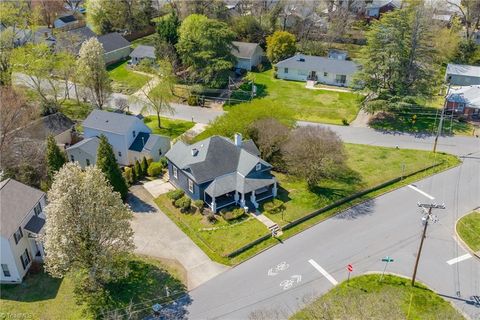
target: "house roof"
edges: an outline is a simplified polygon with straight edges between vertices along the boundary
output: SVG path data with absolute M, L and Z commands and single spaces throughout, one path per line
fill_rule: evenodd
M 83 127 L 119 134 L 124 134 L 128 132 L 131 127 L 136 123 L 134 122 L 140 121 L 137 117 L 129 115 L 113 112 L 98 110 L 93 110 L 88 116 L 82 123 Z
M 455 64 L 448 64 L 447 67 L 446 73 L 452 75 L 460 75 L 474 77 L 480 77 L 480 66 L 465 65 Z
M 77 143 L 66 149 L 68 151 L 72 150 L 79 149 L 83 151 L 91 156 L 95 159 L 96 159 L 97 152 L 99 144 L 100 141 L 98 137 L 93 137 L 91 138 L 87 138 Z
M 261 163 L 265 167 L 270 167 L 272 166 L 248 150 L 253 150 L 251 144 L 254 142 L 242 142 L 242 146 L 238 147 L 229 139 L 219 136 L 213 136 L 191 145 L 187 145 L 181 141 L 176 143 L 167 153 L 166 156 L 173 164 L 181 169 L 190 176 L 199 184 L 213 180 L 218 177 L 229 174 L 238 172 L 243 175 L 247 174 L 254 168 L 257 163 Z
M 390 4 L 398 8 L 401 6 L 401 0 L 373 0 L 372 2 L 366 5 L 366 8 L 369 9 L 377 8 L 381 8 L 385 6 Z
M 325 72 L 338 74 L 349 75 L 355 73 L 359 69 L 359 65 L 352 61 L 346 60 L 330 59 L 326 57 L 313 56 L 300 54 L 294 56 L 279 62 L 276 65 L 277 67 L 282 68 L 301 69 L 301 70 Z
M 248 193 L 258 189 L 272 185 L 276 181 L 274 176 L 266 173 L 260 177 L 250 178 L 241 175 L 241 174 L 237 172 L 230 174 L 226 175 L 216 178 L 205 190 L 206 193 L 213 197 L 217 197 L 225 194 L 230 192 L 237 191 L 241 193 Z
M 241 42 L 233 41 L 232 44 L 233 44 L 231 52 L 236 58 L 250 59 L 252 58 L 254 54 L 256 49 L 259 45 L 258 43 L 253 43 Z
M 26 126 L 19 130 L 18 136 L 24 138 L 28 138 L 34 140 L 39 140 L 43 141 L 51 134 L 54 136 L 58 135 L 72 128 L 75 124 L 70 118 L 59 112 L 57 113 L 40 118 L 30 123 Z
M 132 44 L 128 41 L 122 36 L 118 33 L 114 32 L 108 34 L 102 35 L 97 37 L 98 40 L 103 46 L 105 53 L 111 52 L 122 48 L 128 47 Z
M 447 99 L 448 101 L 464 103 L 469 107 L 472 108 L 480 109 L 480 85 L 475 85 L 473 86 L 463 86 L 455 89 L 451 89 L 451 93 L 448 95 Z
M 46 193 L 31 187 L 12 179 L 7 179 L 0 182 L 0 213 L 1 211 L 0 220 L 0 233 L 2 237 L 9 238 L 16 231 L 22 222 L 22 221 L 38 202 Z
M 135 58 L 133 57 L 140 58 L 149 58 L 156 59 L 155 50 L 156 49 L 152 46 L 139 45 L 130 53 L 130 57 Z
M 23 228 L 35 234 L 39 234 L 41 231 L 45 223 L 45 219 L 39 217 L 35 215 L 33 215 L 28 222 Z
M 143 150 L 146 144 L 150 137 L 150 135 L 149 133 L 139 132 L 134 140 L 131 145 L 130 144 L 129 150 L 140 152 Z
M 145 147 L 144 145 L 144 150 L 151 152 L 155 146 L 159 140 L 164 140 L 168 141 L 169 144 L 170 142 L 170 141 L 169 137 L 155 134 L 151 134 L 150 133 L 149 138 L 146 142 Z
M 77 21 L 77 19 L 72 15 L 66 15 L 68 16 L 59 17 L 58 19 L 65 23 L 69 23 Z

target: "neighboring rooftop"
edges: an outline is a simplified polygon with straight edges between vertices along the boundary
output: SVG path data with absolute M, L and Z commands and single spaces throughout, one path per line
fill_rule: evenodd
M 457 88 L 451 89 L 449 96 L 446 98 L 450 101 L 461 103 L 465 103 L 468 107 L 473 108 L 480 109 L 480 85 L 475 85 L 473 86 L 464 86 Z
M 92 156 L 92 158 L 96 159 L 97 152 L 100 140 L 96 137 L 91 137 L 93 138 L 87 138 L 79 142 L 68 148 L 66 149 L 68 150 L 79 149 Z
M 59 112 L 38 119 L 30 123 L 26 126 L 18 131 L 18 135 L 23 138 L 28 138 L 34 140 L 38 140 L 45 141 L 49 134 L 56 136 L 72 128 L 75 124 L 70 118 Z
M 1 236 L 7 238 L 11 237 L 18 228 L 26 216 L 44 195 L 44 192 L 28 186 L 10 178 L 0 182 L 0 232 Z
M 123 134 L 127 132 L 135 122 L 140 121 L 137 117 L 129 115 L 113 112 L 98 110 L 93 110 L 84 121 L 82 125 L 85 128 L 90 128 L 98 130 L 110 132 L 118 134 Z
M 259 45 L 258 43 L 253 43 L 241 42 L 233 41 L 232 44 L 233 46 L 231 52 L 235 57 L 239 58 L 250 59 L 253 55 L 256 49 Z
M 346 75 L 355 73 L 358 69 L 359 65 L 352 61 L 346 60 L 330 59 L 326 57 L 313 56 L 300 54 L 294 56 L 286 59 L 277 63 L 276 66 L 280 68 L 284 68 L 301 69 L 310 71 L 312 70 L 333 73 L 342 74 L 346 74 Z
M 480 66 L 465 65 L 455 64 L 448 64 L 447 67 L 446 73 L 452 75 L 460 75 L 474 77 L 480 77 Z
M 77 21 L 77 19 L 72 15 L 66 15 L 68 16 L 59 17 L 58 19 L 65 23 L 71 23 Z
M 142 58 L 147 58 L 156 59 L 155 50 L 154 46 L 139 45 L 130 53 L 130 57 Z
M 118 33 L 114 32 L 108 34 L 102 35 L 97 37 L 98 40 L 103 46 L 105 53 L 111 52 L 122 48 L 128 47 L 132 44 L 128 41 L 121 35 Z

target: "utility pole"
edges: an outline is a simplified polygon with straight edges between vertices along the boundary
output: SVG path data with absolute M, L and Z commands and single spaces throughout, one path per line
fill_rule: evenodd
M 447 92 L 445 96 L 443 108 L 441 114 L 440 121 L 439 119 L 439 124 L 436 136 L 434 142 L 433 153 L 437 152 L 436 151 L 438 139 L 441 133 L 442 129 L 443 122 L 446 106 L 447 108 L 447 97 L 448 97 L 451 85 L 449 82 L 447 89 Z
M 441 204 L 442 205 L 432 204 L 424 204 L 418 203 L 418 206 L 423 209 L 424 213 L 426 213 L 426 214 L 422 219 L 424 222 L 424 227 L 418 252 L 417 255 L 412 278 L 412 286 L 414 286 L 419 262 L 425 237 L 426 237 L 426 233 L 428 226 L 429 220 L 430 220 L 434 223 L 438 221 L 438 218 L 434 215 L 432 213 L 432 209 L 445 209 L 445 205 Z M 428 211 L 425 210 L 428 208 Z

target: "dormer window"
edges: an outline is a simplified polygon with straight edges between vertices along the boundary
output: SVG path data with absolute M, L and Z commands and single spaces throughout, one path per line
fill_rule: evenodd
M 132 134 L 135 139 L 136 133 L 135 131 L 134 131 L 132 131 Z
M 257 164 L 256 165 L 256 171 L 262 170 L 261 169 L 261 164 L 259 163 Z

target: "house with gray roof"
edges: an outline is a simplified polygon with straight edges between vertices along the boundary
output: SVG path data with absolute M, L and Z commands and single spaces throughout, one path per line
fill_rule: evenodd
M 480 119 L 480 85 L 475 85 L 471 86 L 464 86 L 451 89 L 449 94 L 446 98 L 446 110 L 454 113 L 458 115 L 462 115 L 469 119 Z
M 158 161 L 170 148 L 170 139 L 164 136 L 153 134 L 150 128 L 138 117 L 115 112 L 111 112 L 99 110 L 94 110 L 89 115 L 82 123 L 84 140 L 81 141 L 66 149 L 69 160 L 78 162 L 83 167 L 95 164 L 97 155 L 97 150 L 99 142 L 98 138 L 102 135 L 106 136 L 114 151 L 117 161 L 120 165 L 127 166 L 133 164 L 136 160 L 140 160 L 144 157 L 153 159 L 153 161 Z
M 43 233 L 45 221 L 44 209 L 46 204 L 45 193 L 12 179 L 7 179 L 0 182 L 0 236 L 1 241 L 0 260 L 1 267 L 0 276 L 0 283 L 20 283 L 23 279 L 34 260 L 42 261 L 44 257 L 44 252 L 42 243 L 39 238 Z
M 102 44 L 105 52 L 104 58 L 107 65 L 112 64 L 119 61 L 124 60 L 128 58 L 131 51 L 131 43 L 123 37 L 123 36 L 116 32 L 112 32 L 104 35 L 97 36 L 98 41 Z
M 232 48 L 231 52 L 235 57 L 237 61 L 235 67 L 237 69 L 241 69 L 250 71 L 261 63 L 264 55 L 264 51 L 258 43 L 252 43 L 233 41 L 232 44 Z
M 213 136 L 189 146 L 180 140 L 165 155 L 168 161 L 168 166 L 170 181 L 174 186 L 185 191 L 186 195 L 195 200 L 203 200 L 210 209 L 215 212 L 222 208 L 232 205 L 237 205 L 254 209 L 258 208 L 260 201 L 276 196 L 278 188 L 276 179 L 271 173 L 272 166 L 260 158 L 260 152 L 252 140 L 243 141 L 241 134 L 236 134 L 233 141 L 227 138 L 219 136 Z
M 447 67 L 445 77 L 446 82 L 454 86 L 461 86 L 480 85 L 480 66 L 467 65 L 453 64 L 448 64 Z
M 294 56 L 279 62 L 276 64 L 277 70 L 277 77 L 281 79 L 300 81 L 313 81 L 326 84 L 340 86 L 350 86 L 352 83 L 352 77 L 359 69 L 359 65 L 352 61 L 343 59 L 333 58 L 305 55 L 303 54 L 296 54 Z
M 133 65 L 137 65 L 139 63 L 144 59 L 149 59 L 153 61 L 155 61 L 156 60 L 155 49 L 153 46 L 139 45 L 130 53 L 131 61 L 130 63 Z

